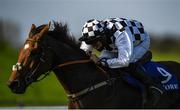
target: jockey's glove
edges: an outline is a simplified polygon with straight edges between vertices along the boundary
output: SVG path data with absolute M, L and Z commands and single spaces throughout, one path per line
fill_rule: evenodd
M 96 64 L 99 60 L 98 56 L 95 55 L 97 54 L 91 54 L 90 57 L 91 60 Z
M 109 67 L 107 61 L 107 59 L 105 58 L 100 59 L 97 63 L 97 65 L 107 67 Z
M 91 55 L 90 59 L 97 65 L 101 66 L 108 67 L 107 58 L 103 58 L 99 59 L 95 54 L 91 54 Z

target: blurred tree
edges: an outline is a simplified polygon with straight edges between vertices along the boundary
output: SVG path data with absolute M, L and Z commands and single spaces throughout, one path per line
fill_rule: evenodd
M 179 52 L 180 46 L 180 36 L 175 35 L 171 34 L 169 34 L 165 36 L 155 35 L 151 35 L 151 49 L 153 50 L 157 50 L 157 51 L 166 53 L 172 51 Z
M 18 23 L 12 20 L 8 19 L 5 19 L 7 20 L 1 18 L 0 21 L 0 49 L 3 49 L 5 45 L 11 44 L 10 45 L 10 46 L 15 47 L 19 46 L 18 45 L 19 40 L 20 42 L 20 28 Z
M 1 19 L 0 20 L 0 49 L 2 49 L 4 45 L 4 40 L 5 42 L 4 38 L 3 31 L 3 23 Z

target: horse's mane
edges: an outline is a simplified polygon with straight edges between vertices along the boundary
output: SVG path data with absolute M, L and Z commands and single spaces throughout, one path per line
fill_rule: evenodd
M 74 36 L 70 34 L 67 24 L 65 24 L 58 22 L 54 22 L 54 29 L 53 30 L 48 32 L 49 35 L 51 35 L 57 40 L 61 42 L 63 42 L 70 45 L 74 47 L 79 47 L 79 45 L 77 44 L 79 44 L 76 40 Z
M 52 37 L 58 41 L 61 42 L 65 43 L 75 48 L 76 47 L 78 47 L 79 49 L 80 43 L 77 41 L 76 40 L 74 36 L 70 34 L 67 24 L 64 24 L 60 22 L 55 22 L 54 20 L 53 25 L 51 25 L 53 29 L 49 30 L 47 34 L 48 35 L 51 37 Z M 43 24 L 43 25 L 38 26 L 35 31 L 34 33 L 37 33 L 41 31 L 46 25 L 47 24 Z
M 60 42 L 62 42 L 69 45 L 70 46 L 74 49 L 85 55 L 86 55 L 85 52 L 80 49 L 80 42 L 76 41 L 75 37 L 74 36 L 70 34 L 68 27 L 68 25 L 66 24 L 64 24 L 60 22 L 55 22 L 54 20 L 53 25 L 53 29 L 50 29 L 47 34 L 47 38 L 48 36 L 51 37 Z M 37 27 L 35 33 L 37 33 L 41 31 L 46 25 L 47 24 L 42 24 L 44 25 L 39 25 L 41 26 Z

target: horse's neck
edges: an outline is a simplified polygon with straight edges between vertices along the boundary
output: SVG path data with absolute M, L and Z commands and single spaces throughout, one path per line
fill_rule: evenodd
M 55 73 L 58 78 L 65 89 L 72 92 L 76 92 L 91 86 L 106 79 L 107 77 L 101 73 L 94 63 L 90 62 L 88 63 L 77 64 L 67 65 L 62 67 L 54 70 Z M 54 62 L 55 66 L 59 64 L 62 64 L 67 62 L 76 61 L 84 59 L 89 59 L 85 53 L 78 48 L 72 46 L 66 43 L 57 41 L 53 39 L 51 37 L 47 40 L 52 49 L 55 54 L 55 60 Z
M 58 69 L 54 71 L 56 75 L 60 81 L 60 82 L 63 86 L 65 90 L 70 91 L 72 93 L 80 91 L 93 85 L 97 84 L 97 83 L 102 81 L 107 80 L 107 76 L 106 75 L 101 72 L 103 71 L 98 70 L 94 64 L 90 63 L 85 63 L 87 64 L 78 64 L 65 67 L 62 70 Z

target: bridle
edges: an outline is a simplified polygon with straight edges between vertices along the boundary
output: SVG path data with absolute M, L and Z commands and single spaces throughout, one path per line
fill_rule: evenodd
M 27 78 L 30 80 L 29 82 L 31 82 L 32 79 L 34 79 L 32 78 L 33 74 L 38 70 L 41 64 L 41 63 L 45 63 L 45 59 L 43 57 L 45 55 L 44 51 L 41 52 L 41 56 L 39 57 L 39 63 L 37 64 L 37 67 L 34 70 L 32 70 L 32 72 L 33 74 L 27 75 L 27 77 L 26 77 L 26 81 L 28 81 Z M 49 70 L 48 72 L 44 73 L 43 75 L 44 75 L 42 78 L 34 80 L 33 82 L 38 82 L 44 79 L 46 76 L 48 76 L 50 72 Z M 27 39 L 27 41 L 34 42 L 34 43 L 38 43 L 40 40 L 35 40 L 35 39 L 29 38 Z M 30 79 L 31 79 L 31 80 Z
M 39 68 L 42 63 L 45 63 L 45 61 L 43 57 L 43 55 L 45 55 L 44 51 L 42 51 L 40 57 L 39 56 L 39 61 L 36 67 L 37 68 L 34 68 L 31 72 L 27 73 L 27 75 L 25 77 L 25 82 L 27 85 L 31 83 L 32 82 L 38 82 L 44 79 L 45 77 L 49 75 L 50 71 L 47 72 L 43 74 L 44 76 L 43 77 L 39 79 L 35 79 L 35 80 L 32 78 L 33 76 Z M 19 63 L 18 63 L 14 65 L 13 66 L 13 71 L 21 71 L 19 70 L 23 69 L 24 66 Z M 40 40 L 31 39 L 33 38 L 29 38 L 25 41 L 29 41 L 34 43 L 38 43 L 39 41 Z M 31 73 L 33 74 L 30 74 Z

